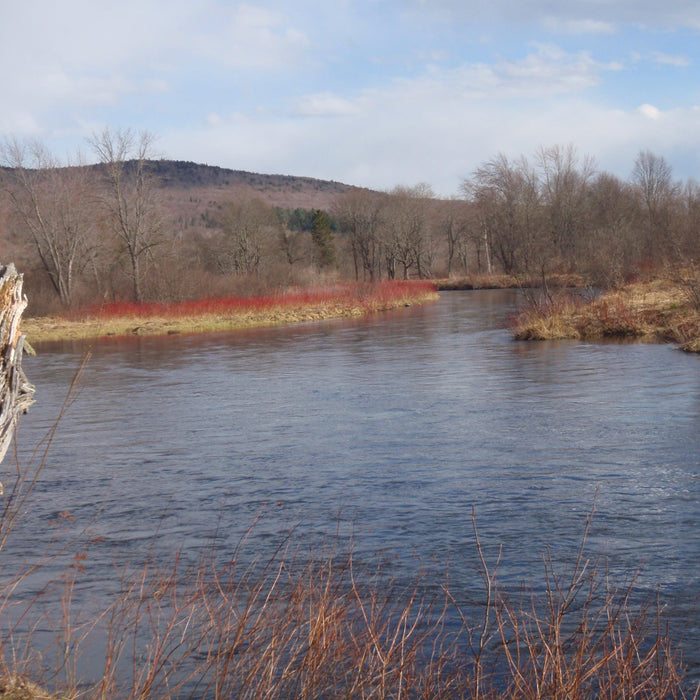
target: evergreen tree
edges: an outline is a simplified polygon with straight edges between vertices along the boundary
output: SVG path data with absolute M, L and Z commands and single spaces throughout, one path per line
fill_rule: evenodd
M 333 243 L 334 237 L 331 227 L 331 222 L 327 215 L 321 210 L 314 209 L 312 219 L 312 239 L 316 249 L 316 259 L 317 263 L 320 268 L 329 267 L 334 267 L 337 265 L 335 251 Z

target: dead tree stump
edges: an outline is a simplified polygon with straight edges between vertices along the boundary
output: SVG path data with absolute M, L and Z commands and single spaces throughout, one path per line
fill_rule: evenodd
M 23 275 L 17 272 L 12 262 L 5 266 L 0 265 L 0 462 L 4 457 L 11 443 L 19 416 L 27 412 L 34 400 L 34 386 L 28 382 L 21 365 L 24 348 L 24 336 L 20 331 L 20 322 L 21 316 L 27 305 L 27 299 L 22 294 Z

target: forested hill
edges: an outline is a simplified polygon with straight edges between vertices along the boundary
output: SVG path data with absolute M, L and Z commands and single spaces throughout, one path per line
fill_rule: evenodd
M 272 174 L 262 174 L 224 168 L 191 162 L 167 160 L 153 160 L 149 164 L 162 187 L 175 190 L 208 189 L 228 192 L 232 195 L 242 194 L 259 196 L 263 201 L 273 205 L 288 208 L 327 208 L 336 196 L 355 188 L 341 183 L 299 176 Z

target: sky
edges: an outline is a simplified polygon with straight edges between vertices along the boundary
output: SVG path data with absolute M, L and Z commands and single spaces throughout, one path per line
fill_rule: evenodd
M 39 140 L 61 159 L 73 158 L 78 151 L 94 163 L 87 139 L 105 129 L 153 133 L 157 156 L 262 173 L 306 176 L 383 190 L 427 182 L 439 196 L 458 195 L 463 180 L 498 154 L 533 159 L 539 148 L 574 145 L 580 157 L 591 156 L 599 169 L 629 180 L 638 153 L 648 150 L 666 159 L 678 180 L 700 179 L 700 2 L 694 0 L 295 0 L 21 0 L 0 0 L 0 137 Z

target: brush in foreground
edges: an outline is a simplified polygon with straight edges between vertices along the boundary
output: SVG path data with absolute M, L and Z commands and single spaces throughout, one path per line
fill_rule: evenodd
M 124 571 L 119 592 L 108 609 L 94 612 L 90 622 L 78 622 L 69 600 L 80 569 L 75 567 L 68 577 L 62 619 L 47 621 L 58 632 L 54 649 L 32 652 L 31 638 L 19 648 L 17 631 L 1 637 L 2 666 L 7 678 L 39 671 L 53 650 L 58 660 L 56 674 L 43 676 L 44 683 L 69 697 L 94 698 L 335 698 L 536 699 L 575 700 L 587 698 L 686 698 L 681 661 L 657 604 L 635 604 L 633 585 L 615 589 L 604 572 L 585 556 L 585 533 L 578 557 L 568 571 L 559 572 L 549 556 L 545 556 L 543 588 L 508 591 L 498 581 L 499 559 L 487 561 L 474 523 L 473 536 L 483 588 L 467 592 L 477 603 L 463 604 L 465 593 L 421 570 L 412 581 L 397 582 L 383 570 L 360 564 L 345 543 L 337 540 L 323 552 L 302 558 L 289 539 L 267 561 L 243 565 L 245 538 L 227 562 L 218 563 L 214 545 L 194 567 L 184 568 L 177 555 L 171 568 L 147 560 L 139 571 Z M 80 655 L 96 641 L 106 650 L 102 669 L 92 669 L 92 681 L 77 674 Z

